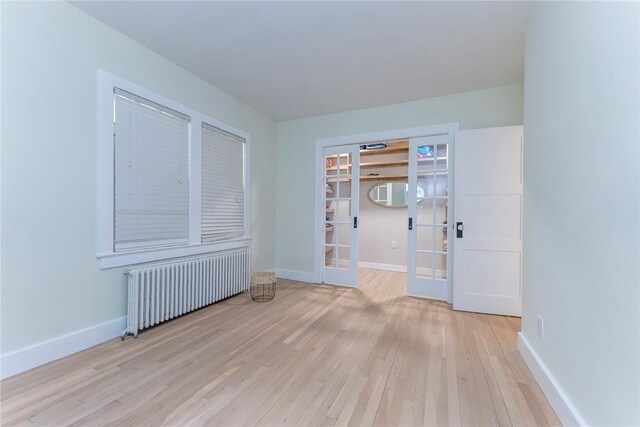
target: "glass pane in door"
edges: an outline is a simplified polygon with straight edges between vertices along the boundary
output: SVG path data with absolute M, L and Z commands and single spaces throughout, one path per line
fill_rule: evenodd
M 418 225 L 416 229 L 416 249 L 420 251 L 432 251 L 434 248 L 434 227 L 430 226 Z
M 334 245 L 326 245 L 324 246 L 325 254 L 325 266 L 331 267 L 335 267 L 337 265 L 336 258 L 336 246 Z
M 445 171 L 441 171 L 436 174 L 435 179 L 435 188 L 434 193 L 436 198 L 442 198 L 446 199 L 448 196 L 448 173 Z
M 435 166 L 435 170 L 440 171 L 448 171 L 448 144 L 441 144 L 437 146 L 436 151 Z
M 351 242 L 351 223 L 338 223 L 336 225 L 337 233 L 336 231 L 337 236 L 336 238 L 337 244 L 344 246 L 350 246 Z
M 443 280 L 447 278 L 447 255 L 443 254 L 435 254 L 435 278 Z
M 434 225 L 439 226 L 447 225 L 446 224 L 448 214 L 447 199 L 445 198 L 437 198 L 432 206 L 434 206 L 435 212 L 434 210 L 435 216 Z
M 344 269 L 349 269 L 351 265 L 351 246 L 338 246 L 337 264 L 337 268 Z
M 430 251 L 417 251 L 416 256 L 416 277 L 421 278 L 425 278 L 430 279 L 434 277 L 433 272 L 433 253 Z

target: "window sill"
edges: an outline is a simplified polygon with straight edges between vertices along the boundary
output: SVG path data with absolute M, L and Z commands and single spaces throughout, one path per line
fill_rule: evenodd
M 242 239 L 230 240 L 213 243 L 188 245 L 177 247 L 161 248 L 141 251 L 129 252 L 107 253 L 98 253 L 97 256 L 100 265 L 100 269 L 105 269 L 133 265 L 142 263 L 159 261 L 174 258 L 183 257 L 245 247 L 250 246 L 250 238 L 240 238 Z

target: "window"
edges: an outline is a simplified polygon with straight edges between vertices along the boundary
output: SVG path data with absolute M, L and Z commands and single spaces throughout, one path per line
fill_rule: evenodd
M 202 196 L 201 239 L 202 243 L 217 241 L 244 235 L 244 226 L 242 214 L 244 210 L 244 190 L 245 186 L 243 169 L 244 161 L 244 139 L 216 127 L 203 123 L 202 132 Z
M 189 178 L 188 174 L 189 130 L 190 118 L 117 88 L 114 92 L 114 252 L 132 249 L 189 243 Z
M 106 268 L 240 247 L 248 245 L 248 134 L 107 73 L 100 72 L 100 237 L 98 256 L 102 268 Z

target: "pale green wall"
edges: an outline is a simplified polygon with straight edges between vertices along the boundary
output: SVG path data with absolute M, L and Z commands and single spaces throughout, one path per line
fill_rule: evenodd
M 535 7 L 527 35 L 525 67 L 525 105 L 523 299 L 523 333 L 587 424 L 595 426 L 640 426 L 640 206 L 640 56 L 639 3 L 540 2 Z M 543 340 L 537 336 L 537 314 L 544 318 L 545 332 Z
M 315 139 L 459 121 L 461 129 L 479 128 L 522 124 L 523 98 L 523 84 L 513 84 L 505 86 L 438 97 L 411 102 L 308 118 L 278 122 L 277 155 L 276 264 L 279 269 L 313 272 L 314 268 L 313 252 L 314 236 L 314 147 Z
M 2 2 L 2 208 L 1 341 L 3 354 L 125 315 L 126 299 L 123 269 L 100 271 L 96 260 L 98 220 L 97 165 L 97 69 L 101 68 L 251 133 L 251 163 L 253 262 L 254 268 L 267 269 L 274 267 L 275 123 L 270 119 L 70 5 L 62 2 Z

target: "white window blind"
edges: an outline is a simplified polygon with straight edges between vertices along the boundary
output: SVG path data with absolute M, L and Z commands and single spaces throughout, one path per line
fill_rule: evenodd
M 202 128 L 202 188 L 201 239 L 203 243 L 216 241 L 244 235 L 244 161 L 245 139 L 210 125 L 203 123 Z
M 145 248 L 151 248 L 189 243 L 189 117 L 165 107 L 116 88 L 114 92 L 114 252 Z

